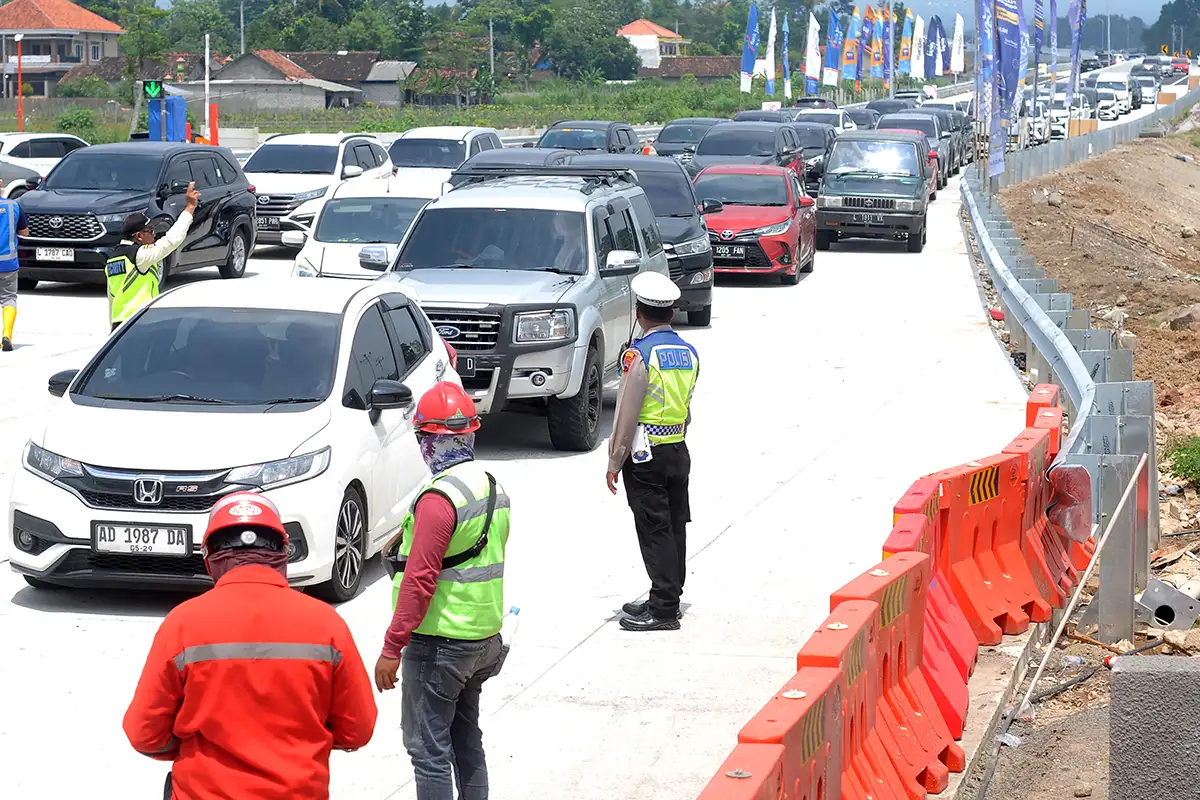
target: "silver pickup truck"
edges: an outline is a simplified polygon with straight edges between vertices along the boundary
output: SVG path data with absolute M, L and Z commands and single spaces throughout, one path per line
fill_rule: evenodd
M 552 167 L 463 167 L 456 176 L 469 180 L 434 200 L 419 213 L 383 279 L 399 281 L 417 297 L 439 334 L 458 351 L 458 373 L 481 414 L 511 409 L 531 409 L 547 415 L 550 440 L 558 450 L 585 451 L 597 446 L 603 397 L 617 384 L 620 353 L 634 333 L 635 317 L 630 281 L 640 271 L 655 271 L 668 276 L 667 261 L 655 218 L 643 189 L 627 169 Z

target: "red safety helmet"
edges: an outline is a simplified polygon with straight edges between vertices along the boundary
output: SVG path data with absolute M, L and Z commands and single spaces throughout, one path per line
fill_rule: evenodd
M 461 434 L 476 431 L 481 425 L 474 403 L 461 386 L 447 381 L 436 382 L 419 400 L 413 419 L 413 426 L 421 432 L 435 434 Z
M 288 537 L 277 508 L 271 501 L 259 494 L 247 491 L 240 491 L 224 496 L 212 510 L 202 541 L 201 552 L 206 560 L 212 553 L 223 550 L 242 548 L 254 548 L 285 552 L 288 548 Z

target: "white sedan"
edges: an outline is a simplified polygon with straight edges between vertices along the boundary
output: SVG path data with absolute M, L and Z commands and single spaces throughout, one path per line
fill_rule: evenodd
M 196 282 L 167 292 L 123 325 L 82 369 L 60 372 L 50 379 L 49 392 L 58 397 L 47 425 L 30 439 L 14 477 L 8 513 L 11 566 L 33 586 L 58 585 L 202 589 L 210 584 L 199 549 L 209 510 L 226 493 L 248 489 L 265 493 L 279 506 L 289 535 L 288 578 L 294 586 L 313 586 L 319 595 L 334 602 L 351 598 L 360 587 L 365 562 L 398 527 L 414 492 L 429 477 L 410 422 L 416 399 L 438 380 L 458 381 L 445 346 L 416 302 L 395 282 L 297 281 Z
M 394 181 L 386 188 L 363 182 L 346 182 L 339 185 L 318 211 L 310 229 L 305 232 L 292 230 L 282 233 L 282 244 L 299 248 L 292 274 L 296 277 L 322 277 L 376 279 L 390 265 L 402 240 L 418 213 L 434 195 L 405 196 L 418 193 L 411 187 L 401 194 L 398 182 Z M 428 184 L 423 188 L 435 191 L 441 190 Z
M 826 124 L 834 127 L 839 133 L 849 131 L 856 130 L 858 126 L 850 116 L 842 109 L 806 109 L 796 114 L 795 122 L 809 122 Z

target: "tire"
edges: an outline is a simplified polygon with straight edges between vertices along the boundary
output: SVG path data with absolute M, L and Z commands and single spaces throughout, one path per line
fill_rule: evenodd
M 935 188 L 929 197 L 929 201 L 931 202 L 937 199 L 937 189 Z
M 920 236 L 916 237 L 910 232 L 907 242 L 907 250 L 911 253 L 918 253 L 922 252 L 926 242 L 927 236 L 927 226 L 923 226 L 920 232 Z
M 833 241 L 833 233 L 828 231 L 817 231 L 815 237 L 815 246 L 817 251 L 828 251 Z
M 330 580 L 314 587 L 311 594 L 330 603 L 344 602 L 353 598 L 361 586 L 366 553 L 366 531 L 365 527 L 366 513 L 365 504 L 359 492 L 353 488 L 347 488 L 342 499 L 335 524 L 335 554 Z
M 219 266 L 219 273 L 223 279 L 233 279 L 240 278 L 244 275 L 249 253 L 247 238 L 242 229 L 238 227 L 235 231 L 231 240 L 225 263 Z
M 552 444 L 559 451 L 586 452 L 595 449 L 599 439 L 599 419 L 603 401 L 603 378 L 598 350 L 594 346 L 589 349 L 585 362 L 583 376 L 579 392 L 572 398 L 551 398 L 548 407 L 548 429 Z
M 31 291 L 35 289 L 39 283 L 39 279 L 20 277 L 18 277 L 17 286 L 18 284 L 18 291 Z
M 687 315 L 689 324 L 696 327 L 708 327 L 711 323 L 711 317 L 712 311 L 711 305 L 703 308 L 697 311 L 689 311 Z
M 792 286 L 797 285 L 800 279 L 801 268 L 797 268 L 796 272 L 792 274 L 785 272 L 780 275 L 779 278 L 781 284 L 787 286 Z
M 807 264 L 801 267 L 799 271 L 806 274 L 810 274 L 813 272 L 815 264 L 815 253 L 809 260 Z
M 28 192 L 28 190 L 22 187 L 17 187 L 12 190 L 11 194 L 9 194 L 8 199 L 16 200 Z

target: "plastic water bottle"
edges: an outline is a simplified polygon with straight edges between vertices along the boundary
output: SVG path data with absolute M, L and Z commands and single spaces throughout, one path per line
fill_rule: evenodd
M 1063 668 L 1084 666 L 1087 663 L 1083 657 L 1076 655 L 1066 655 L 1062 657 L 1060 664 Z
M 519 618 L 520 608 L 516 606 L 511 606 L 509 610 L 505 615 L 502 622 L 501 638 L 502 642 L 501 660 L 505 659 L 509 653 L 519 625 Z

